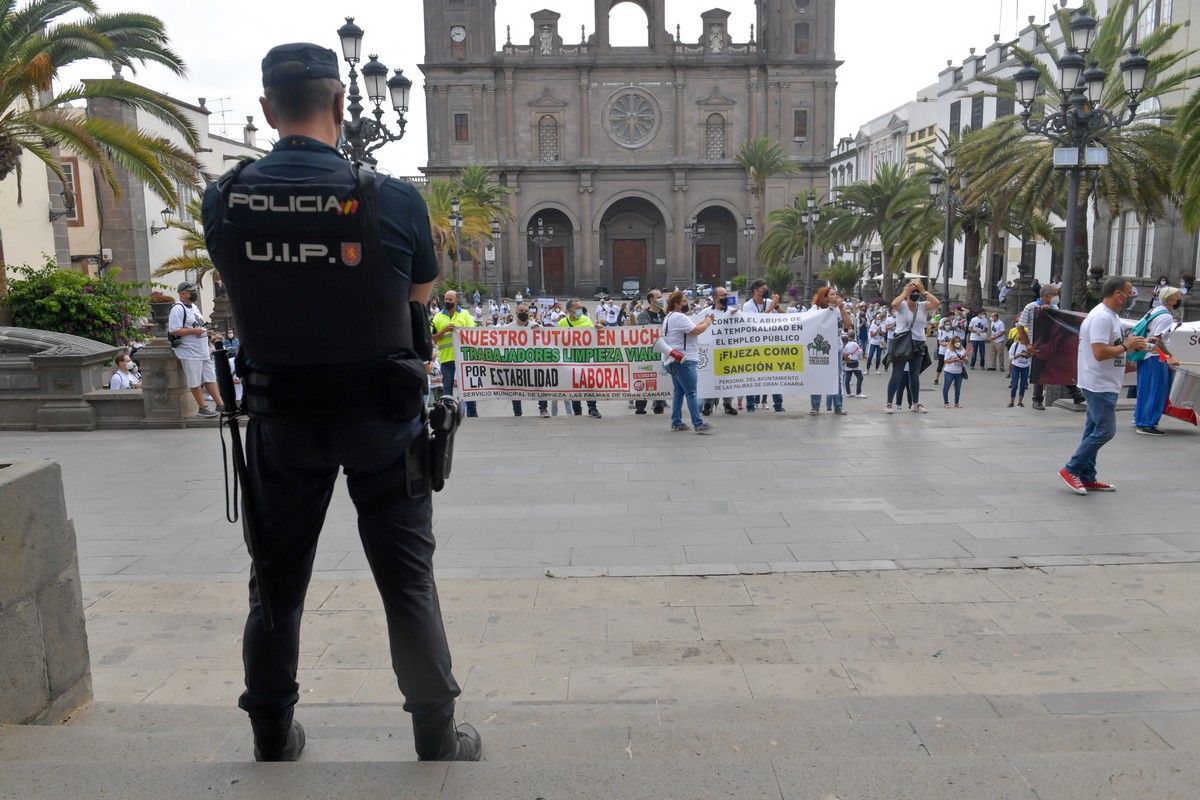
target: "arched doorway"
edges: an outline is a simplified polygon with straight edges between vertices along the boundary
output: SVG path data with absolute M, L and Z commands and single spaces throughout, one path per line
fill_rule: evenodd
M 574 287 L 574 229 L 570 220 L 564 212 L 555 208 L 543 208 L 531 214 L 526 226 L 527 248 L 527 285 L 533 292 L 555 297 L 565 296 L 568 287 Z M 539 230 L 544 232 L 544 240 L 539 244 Z
M 652 202 L 640 197 L 627 197 L 616 201 L 606 210 L 601 220 L 599 232 L 601 266 L 599 271 L 600 283 L 618 293 L 626 280 L 639 280 L 643 294 L 650 286 L 663 286 L 666 282 L 666 227 L 661 212 Z
M 696 214 L 696 222 L 705 228 L 705 235 L 695 243 L 694 252 L 696 282 L 718 285 L 738 274 L 737 261 L 739 228 L 735 215 L 723 206 L 710 205 L 703 208 Z

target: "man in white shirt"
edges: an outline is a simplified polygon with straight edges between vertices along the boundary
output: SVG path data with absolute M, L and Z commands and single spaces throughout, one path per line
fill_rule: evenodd
M 986 346 L 989 329 L 989 322 L 985 312 L 981 309 L 969 322 L 969 340 L 971 344 L 971 355 L 970 368 L 976 370 L 976 361 L 978 358 L 978 369 L 984 369 L 986 359 Z
M 993 312 L 988 329 L 988 346 L 991 366 L 986 368 L 990 371 L 1006 370 L 1005 364 L 1007 349 L 1007 327 L 1000 317 L 999 313 Z
M 619 325 L 620 319 L 621 308 L 618 304 L 610 302 L 606 310 L 607 318 L 606 323 L 611 326 Z
M 518 303 L 515 321 L 504 326 L 510 328 L 537 328 L 538 324 L 531 314 L 527 304 Z M 514 417 L 521 417 L 523 413 L 523 405 L 521 400 L 511 400 Z M 550 414 L 548 408 L 548 401 L 542 400 L 538 402 L 539 414 L 541 418 L 548 418 Z
M 185 383 L 191 392 L 198 406 L 197 416 L 205 418 L 217 417 L 223 409 L 219 401 L 216 410 L 209 410 L 202 392 L 202 388 L 216 401 L 220 396 L 216 383 L 215 369 L 211 359 L 209 341 L 204 318 L 194 304 L 198 298 L 198 287 L 190 282 L 182 282 L 176 287 L 181 301 L 172 307 L 168 320 L 167 331 L 184 373 Z
M 1059 476 L 1076 494 L 1085 495 L 1090 491 L 1116 491 L 1113 485 L 1098 481 L 1096 465 L 1099 450 L 1116 435 L 1116 403 L 1123 382 L 1127 352 L 1145 350 L 1146 338 L 1124 334 L 1118 312 L 1128 307 L 1135 298 L 1132 284 L 1128 278 L 1114 276 L 1106 279 L 1102 290 L 1103 301 L 1088 314 L 1080 328 L 1077 362 L 1077 383 L 1087 400 L 1087 418 L 1082 440 L 1076 452 L 1059 472 Z

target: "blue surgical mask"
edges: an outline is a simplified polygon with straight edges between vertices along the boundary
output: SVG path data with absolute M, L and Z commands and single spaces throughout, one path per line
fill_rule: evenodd
M 573 313 L 574 318 L 578 319 L 582 317 L 583 315 L 583 309 L 576 309 Z

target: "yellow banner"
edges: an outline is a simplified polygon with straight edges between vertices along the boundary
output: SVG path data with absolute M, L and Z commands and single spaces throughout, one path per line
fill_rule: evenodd
M 757 373 L 803 373 L 805 368 L 803 345 L 761 345 L 732 348 L 719 348 L 713 350 L 713 371 L 715 376 L 720 377 Z

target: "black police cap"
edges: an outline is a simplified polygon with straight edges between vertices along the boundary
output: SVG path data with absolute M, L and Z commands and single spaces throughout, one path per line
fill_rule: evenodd
M 337 57 L 332 50 L 310 43 L 291 43 L 277 46 L 271 49 L 262 60 L 262 76 L 264 88 L 280 86 L 303 80 L 331 78 L 340 80 L 339 67 Z

